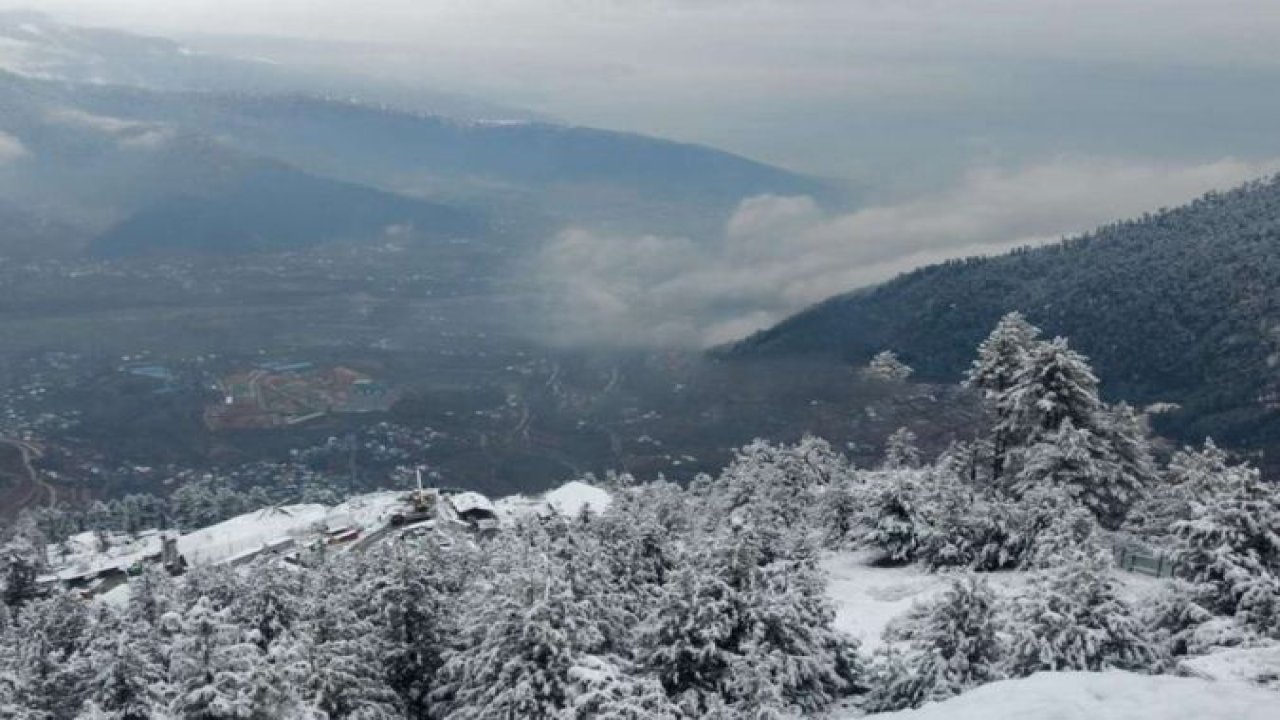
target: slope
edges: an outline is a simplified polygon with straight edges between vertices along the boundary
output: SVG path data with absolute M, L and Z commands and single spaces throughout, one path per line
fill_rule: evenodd
M 832 298 L 724 351 L 731 356 L 825 354 L 860 363 L 882 349 L 894 349 L 926 379 L 957 381 L 970 359 L 971 351 L 1005 311 L 1020 310 L 1049 334 L 1069 335 L 1074 346 L 1091 357 L 1111 397 L 1142 403 L 1166 401 L 1182 404 L 1182 411 L 1160 418 L 1161 428 L 1192 442 L 1210 434 L 1227 442 L 1258 448 L 1280 444 L 1280 388 L 1275 371 L 1280 352 L 1280 179 L 1255 182 L 1228 192 L 1210 194 L 1183 207 L 1150 214 L 1047 247 L 1020 250 L 1002 256 L 955 261 L 916 270 L 884 284 Z

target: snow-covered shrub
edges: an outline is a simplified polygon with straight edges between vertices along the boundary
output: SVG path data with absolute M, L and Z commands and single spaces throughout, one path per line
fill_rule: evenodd
M 886 635 L 886 639 L 901 645 L 878 655 L 872 683 L 865 705 L 868 710 L 881 711 L 915 707 L 927 701 L 944 699 L 970 688 L 1002 678 L 1003 643 L 1000 638 L 1003 622 L 996 596 L 985 581 L 972 578 L 955 580 L 943 596 L 925 606 L 917 607 Z
M 1139 616 L 1145 630 L 1155 644 L 1161 647 L 1163 656 L 1174 658 L 1192 653 L 1192 638 L 1198 629 L 1213 618 L 1213 614 L 1198 603 L 1194 586 L 1181 581 L 1175 581 L 1170 585 L 1150 597 L 1139 610 Z
M 1020 532 L 1025 541 L 1024 566 L 1032 568 L 1051 568 L 1060 565 L 1064 557 L 1069 557 L 1083 548 L 1098 544 L 1101 530 L 1093 513 L 1072 498 L 1061 488 L 1048 487 L 1038 489 L 1022 497 L 1015 506 L 1020 520 Z
M 907 652 L 895 646 L 886 646 L 876 651 L 872 659 L 868 676 L 869 691 L 859 704 L 868 713 L 892 712 L 917 707 L 929 701 L 933 689 L 932 677 L 919 673 Z

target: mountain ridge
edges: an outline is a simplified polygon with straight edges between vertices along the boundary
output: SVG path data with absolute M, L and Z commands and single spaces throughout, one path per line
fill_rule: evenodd
M 1280 306 L 1273 289 L 1280 284 L 1280 177 L 1271 177 L 1224 192 L 1212 192 L 1186 205 L 1111 224 L 1053 245 L 1020 249 L 1003 255 L 955 260 L 911 271 L 882 284 L 836 296 L 716 353 L 726 357 L 815 354 L 861 363 L 885 348 L 895 351 L 925 379 L 957 381 L 969 360 L 963 351 L 982 338 L 1005 312 L 1019 310 L 1050 335 L 1065 335 L 1098 366 L 1110 396 L 1139 403 L 1173 402 L 1182 405 L 1181 411 L 1159 418 L 1157 423 L 1190 442 L 1208 435 L 1255 449 L 1280 445 L 1280 413 L 1274 369 L 1280 358 Z

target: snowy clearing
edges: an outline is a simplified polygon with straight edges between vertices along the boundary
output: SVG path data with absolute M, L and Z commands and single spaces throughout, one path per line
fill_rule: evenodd
M 1197 678 L 1142 675 L 1118 671 L 1101 673 L 1040 673 L 1027 678 L 992 683 L 946 701 L 927 705 L 919 709 L 875 716 L 886 720 L 1275 720 L 1280 702 L 1274 693 L 1240 683 L 1217 683 Z
M 941 594 L 953 579 L 971 573 L 964 570 L 932 572 L 917 564 L 898 567 L 878 567 L 871 564 L 876 555 L 873 551 L 831 553 L 824 556 L 822 566 L 829 576 L 828 593 L 836 608 L 835 627 L 861 641 L 863 651 L 871 652 L 882 644 L 881 634 L 890 622 L 910 609 L 914 604 L 929 601 Z M 1029 573 L 1022 571 L 977 573 L 999 593 L 1009 594 L 1024 586 Z M 1117 575 L 1131 595 L 1131 599 L 1137 600 L 1163 585 L 1165 581 L 1141 575 L 1117 571 Z

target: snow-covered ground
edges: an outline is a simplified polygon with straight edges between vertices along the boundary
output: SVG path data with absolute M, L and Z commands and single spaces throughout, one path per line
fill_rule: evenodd
M 1198 678 L 1142 675 L 1118 671 L 1099 673 L 1040 673 L 1027 678 L 992 683 L 946 701 L 927 705 L 919 709 L 874 716 L 885 720 L 1276 720 L 1280 715 L 1280 695 L 1242 683 L 1212 682 Z
M 1186 672 L 1209 680 L 1252 684 L 1280 691 L 1280 645 L 1268 647 L 1225 650 L 1208 655 L 1187 659 L 1180 663 L 1179 668 Z M 1277 697 L 1275 717 L 1280 717 L 1280 697 Z
M 875 554 L 866 552 L 830 553 L 823 558 L 823 566 L 829 575 L 828 594 L 836 606 L 835 627 L 860 640 L 865 651 L 873 650 L 882 644 L 881 633 L 890 622 L 910 609 L 913 604 L 927 602 L 945 591 L 952 579 L 968 571 L 931 572 L 918 565 L 899 567 L 877 567 L 870 564 Z M 1028 572 L 980 573 L 997 592 L 1012 593 L 1026 583 Z M 1164 581 L 1145 576 L 1117 571 L 1117 576 L 1136 600 L 1162 585 Z

